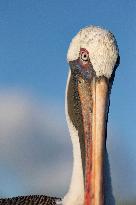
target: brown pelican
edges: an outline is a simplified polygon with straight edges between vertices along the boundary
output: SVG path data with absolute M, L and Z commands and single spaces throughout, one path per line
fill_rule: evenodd
M 108 191 L 105 184 L 106 184 L 105 180 L 107 175 L 104 177 L 105 164 L 106 148 L 105 150 L 106 136 L 106 126 L 109 103 L 109 96 L 113 79 L 119 56 L 116 41 L 112 33 L 104 29 L 94 26 L 90 26 L 81 30 L 73 39 L 68 50 L 67 58 L 70 68 L 66 89 L 66 117 L 71 137 L 73 148 L 73 171 L 69 190 L 62 200 L 44 196 L 35 196 L 17 197 L 9 199 L 1 199 L 1 204 L 46 204 L 50 205 L 52 204 L 75 205 L 111 205 L 113 202 L 107 202 Z

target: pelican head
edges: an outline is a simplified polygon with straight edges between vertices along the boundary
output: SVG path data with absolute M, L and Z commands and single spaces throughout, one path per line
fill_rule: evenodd
M 112 33 L 106 30 L 99 27 L 94 26 L 90 26 L 83 29 L 73 38 L 68 50 L 67 57 L 68 62 L 74 61 L 79 59 L 80 57 L 82 61 L 87 63 L 87 60 L 90 60 L 97 77 L 104 76 L 108 78 L 110 78 L 118 58 L 118 49 L 117 44 L 115 38 Z
M 79 142 L 79 147 L 81 155 L 81 164 L 83 176 L 83 187 L 80 195 L 82 195 L 82 201 L 74 203 L 73 204 L 77 205 L 81 204 L 88 205 L 104 205 L 104 201 L 103 172 L 105 148 L 106 136 L 106 128 L 107 116 L 109 101 L 109 94 L 111 79 L 112 74 L 116 66 L 119 53 L 117 45 L 115 38 L 112 33 L 106 30 L 99 27 L 94 26 L 90 26 L 83 29 L 75 36 L 70 44 L 67 55 L 67 59 L 70 67 L 70 71 L 68 83 L 67 88 L 67 118 L 70 130 L 75 129 L 74 132 L 70 131 L 73 144 L 74 144 L 77 137 Z M 74 160 L 76 161 L 78 154 L 73 151 L 74 155 L 75 153 Z M 76 175 L 75 171 L 77 164 L 72 172 Z M 74 149 L 78 149 L 75 145 L 72 145 Z M 78 181 L 81 181 L 81 173 Z M 72 187 L 70 192 L 72 193 Z M 72 202 L 68 204 L 72 205 L 72 203 Z M 76 164 L 78 163 L 74 162 Z

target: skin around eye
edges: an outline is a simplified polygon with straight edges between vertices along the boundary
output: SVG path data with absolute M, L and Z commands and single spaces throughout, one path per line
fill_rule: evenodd
M 84 48 L 80 48 L 79 56 L 81 61 L 84 63 L 87 63 L 89 60 L 89 52 Z
M 80 56 L 81 60 L 86 61 L 88 61 L 89 57 L 88 53 L 86 52 L 82 52 Z

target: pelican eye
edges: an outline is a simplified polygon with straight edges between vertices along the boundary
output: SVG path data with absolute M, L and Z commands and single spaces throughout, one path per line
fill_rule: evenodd
M 89 59 L 89 55 L 87 51 L 82 51 L 80 54 L 80 59 L 83 61 L 87 62 Z

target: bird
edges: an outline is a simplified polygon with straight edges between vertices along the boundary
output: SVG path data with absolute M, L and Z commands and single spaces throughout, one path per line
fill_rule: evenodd
M 110 31 L 100 27 L 91 25 L 80 30 L 72 40 L 69 46 L 67 54 L 67 59 L 69 66 L 69 72 L 66 86 L 65 101 L 65 108 L 66 118 L 73 148 L 73 168 L 71 180 L 69 188 L 67 192 L 63 198 L 51 197 L 41 195 L 21 196 L 10 198 L 4 198 L 0 199 L 0 204 L 4 205 L 8 204 L 15 205 L 43 205 L 41 204 L 50 205 L 58 204 L 63 205 L 114 205 L 114 199 L 112 193 L 110 170 L 108 158 L 108 154 L 106 149 L 107 129 L 108 116 L 110 101 L 110 95 L 116 69 L 119 64 L 119 50 L 116 39 Z

